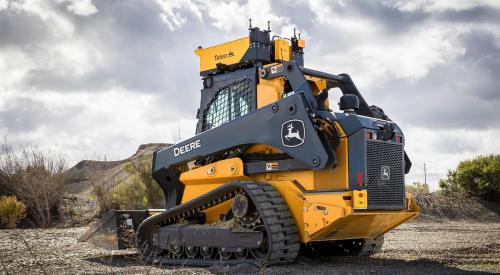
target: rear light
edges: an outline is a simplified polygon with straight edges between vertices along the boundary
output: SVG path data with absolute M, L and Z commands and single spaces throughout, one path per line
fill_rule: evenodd
M 357 172 L 356 175 L 357 181 L 357 185 L 361 186 L 363 183 L 363 172 Z
M 372 139 L 375 140 L 377 139 L 377 134 L 376 132 L 366 131 L 365 132 L 365 138 L 368 140 Z

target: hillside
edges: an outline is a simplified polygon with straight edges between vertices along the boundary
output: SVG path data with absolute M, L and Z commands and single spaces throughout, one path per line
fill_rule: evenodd
M 81 195 L 88 195 L 91 190 L 90 181 L 91 178 L 97 176 L 108 176 L 121 178 L 125 178 L 128 176 L 124 169 L 124 164 L 129 161 L 152 156 L 154 151 L 170 146 L 172 144 L 160 143 L 151 143 L 140 145 L 135 153 L 128 158 L 116 161 L 107 161 L 83 160 L 72 167 L 65 172 L 67 180 L 65 188 L 67 193 Z

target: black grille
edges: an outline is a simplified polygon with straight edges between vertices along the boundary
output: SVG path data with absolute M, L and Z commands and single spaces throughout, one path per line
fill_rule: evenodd
M 252 111 L 253 103 L 253 91 L 250 79 L 245 78 L 245 79 L 234 82 L 219 89 L 215 96 L 208 106 L 203 115 L 203 120 L 202 131 L 217 127 L 232 120 L 242 116 Z
M 405 195 L 404 174 L 404 167 L 403 146 L 400 144 L 391 143 L 380 141 L 373 141 L 367 140 L 367 173 L 368 181 L 367 185 L 368 199 L 368 209 L 402 209 L 404 206 Z

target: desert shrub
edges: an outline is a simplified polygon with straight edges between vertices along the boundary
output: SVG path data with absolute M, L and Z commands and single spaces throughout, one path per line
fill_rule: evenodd
M 150 208 L 157 208 L 164 207 L 165 198 L 163 192 L 158 184 L 152 176 L 152 158 L 147 157 L 141 160 L 128 162 L 125 166 L 125 170 L 131 175 L 131 180 L 134 182 L 139 183 L 144 205 Z
M 9 152 L 5 153 L 0 156 L 0 163 L 1 187 L 6 189 L 9 194 L 14 195 L 26 205 L 27 209 L 27 214 L 38 226 L 50 226 L 54 220 L 54 215 L 57 211 L 57 205 L 60 201 L 64 192 L 64 174 L 65 162 L 62 157 L 48 152 L 44 152 L 34 148 L 30 148 L 17 153 Z
M 144 195 L 145 193 L 144 186 L 140 182 L 132 181 L 122 181 L 117 184 L 113 190 L 112 194 L 112 198 L 113 202 L 117 205 L 119 209 L 142 209 L 147 208 L 147 203 L 146 199 Z
M 164 194 L 159 186 L 152 177 L 151 170 L 152 158 L 145 158 L 137 160 L 133 160 L 126 163 L 123 168 L 126 176 L 122 177 L 116 176 L 111 177 L 103 175 L 92 181 L 92 195 L 96 198 L 101 212 L 107 211 L 111 209 L 133 209 L 156 208 L 164 207 Z
M 95 199 L 100 213 L 101 214 L 111 209 L 117 209 L 118 207 L 113 200 L 112 196 L 112 192 L 115 185 L 115 177 L 107 174 L 104 172 L 98 172 L 90 176 L 91 192 L 91 198 Z
M 430 186 L 426 183 L 416 182 L 413 183 L 405 186 L 406 192 L 409 192 L 416 195 L 419 194 L 426 194 L 430 192 L 429 187 Z
M 161 189 L 152 176 L 151 171 L 151 166 L 152 158 L 145 158 L 141 160 L 130 161 L 125 164 L 124 169 L 128 174 L 128 178 L 118 182 L 112 193 L 113 202 L 121 209 L 133 209 L 156 208 L 162 207 L 164 200 L 164 195 Z
M 455 170 L 448 171 L 447 178 L 440 180 L 440 187 L 444 193 L 457 192 L 463 192 L 480 197 L 487 200 L 500 201 L 500 155 L 490 155 L 486 156 L 479 156 L 470 160 L 461 161 Z
M 10 229 L 15 228 L 19 221 L 25 217 L 26 217 L 26 208 L 25 204 L 17 200 L 16 196 L 2 196 L 0 199 L 0 228 L 6 228 Z

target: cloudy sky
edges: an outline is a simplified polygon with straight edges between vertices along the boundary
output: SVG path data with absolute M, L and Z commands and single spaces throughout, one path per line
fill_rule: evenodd
M 134 1 L 88 0 L 18 1 L 0 0 L 0 133 L 14 149 L 31 146 L 64 153 L 71 165 L 82 159 L 119 159 L 131 155 L 139 144 L 153 142 L 173 142 L 178 139 L 179 124 L 182 138 L 193 136 L 201 83 L 198 73 L 198 60 L 192 51 L 198 46 L 208 46 L 247 35 L 248 17 L 252 17 L 254 25 L 265 27 L 269 19 L 274 34 L 291 35 L 294 27 L 306 38 L 305 67 L 336 73 L 349 73 L 369 103 L 380 106 L 404 129 L 407 140 L 407 150 L 415 165 L 406 181 L 423 180 L 423 162 L 427 164 L 429 181 L 434 184 L 461 160 L 481 154 L 500 153 L 500 0 L 483 1 L 455 0 L 432 1 L 422 0 L 346 1 L 282 0 L 278 1 L 174 0 Z M 335 106 L 339 96 L 333 96 L 331 106 Z

